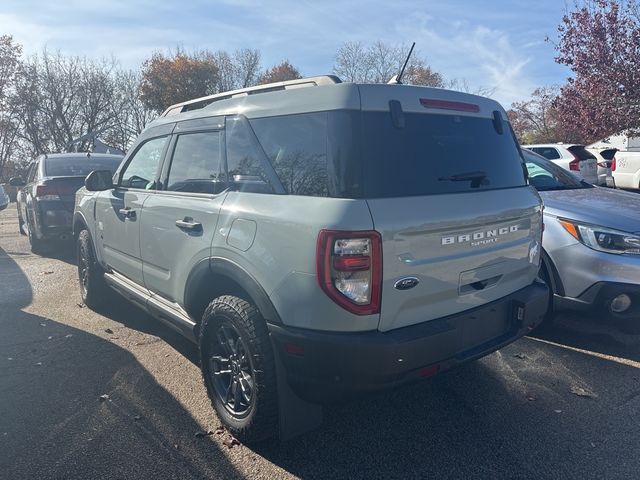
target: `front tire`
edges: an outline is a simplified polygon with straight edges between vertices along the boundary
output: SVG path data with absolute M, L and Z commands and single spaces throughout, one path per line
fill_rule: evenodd
M 204 382 L 216 413 L 229 432 L 244 443 L 256 442 L 276 436 L 278 432 L 278 411 L 276 373 L 274 358 L 266 323 L 255 306 L 240 298 L 232 296 L 221 296 L 210 303 L 203 316 L 200 332 L 200 360 Z
M 96 260 L 89 232 L 85 229 L 79 233 L 77 243 L 77 259 L 81 298 L 84 304 L 93 310 L 97 310 L 105 304 L 110 293 L 110 289 L 104 279 L 104 271 Z

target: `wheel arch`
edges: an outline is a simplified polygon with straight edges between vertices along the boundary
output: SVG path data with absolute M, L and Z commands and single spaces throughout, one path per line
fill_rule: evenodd
M 77 240 L 79 234 L 82 229 L 87 229 L 91 235 L 91 233 L 88 227 L 88 224 L 82 212 L 78 211 L 74 212 L 72 228 L 72 234 L 75 240 Z
M 564 287 L 562 281 L 555 265 L 551 258 L 546 251 L 547 250 L 542 249 L 541 258 L 541 266 L 545 268 L 548 274 L 552 285 L 550 285 L 553 293 L 561 296 L 565 295 L 564 291 Z
M 184 307 L 188 314 L 199 326 L 202 315 L 208 304 L 215 298 L 222 295 L 234 295 L 251 302 L 256 306 L 265 320 L 269 323 L 282 324 L 281 320 L 276 310 L 264 289 L 256 279 L 238 264 L 227 259 L 219 257 L 212 257 L 199 261 L 192 270 L 187 280 L 184 295 Z

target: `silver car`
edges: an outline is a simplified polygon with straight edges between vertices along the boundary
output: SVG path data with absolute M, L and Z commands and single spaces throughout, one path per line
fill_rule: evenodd
M 583 310 L 620 320 L 635 328 L 629 321 L 640 318 L 640 198 L 637 194 L 604 188 L 595 187 L 580 180 L 541 156 L 525 150 L 524 154 L 531 184 L 539 191 L 545 205 L 544 215 L 543 256 L 541 275 L 554 291 L 553 307 L 557 309 Z

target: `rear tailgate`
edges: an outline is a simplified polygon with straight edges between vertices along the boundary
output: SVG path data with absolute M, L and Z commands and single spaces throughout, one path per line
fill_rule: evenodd
M 568 149 L 574 157 L 575 159 L 579 160 L 579 173 L 586 182 L 597 184 L 598 179 L 597 168 L 597 158 L 582 145 L 569 146 Z
M 540 198 L 534 189 L 526 185 L 523 160 L 502 106 L 488 99 L 459 93 L 405 86 L 390 90 L 387 98 L 369 87 L 361 86 L 363 134 L 362 148 L 363 166 L 363 190 L 369 206 L 375 228 L 382 236 L 382 291 L 379 330 L 387 331 L 454 314 L 497 300 L 531 284 L 538 273 L 542 211 Z M 501 317 L 490 325 L 484 325 L 488 338 L 504 332 L 506 319 Z
M 380 330 L 385 331 L 451 315 L 503 297 L 532 283 L 538 272 L 541 211 L 537 194 L 528 187 L 449 195 L 445 198 L 434 196 L 400 198 L 368 201 L 376 230 L 382 234 L 383 248 L 383 281 Z M 395 288 L 398 281 L 410 277 L 416 278 L 419 282 L 414 288 L 407 290 Z
M 59 197 L 60 204 L 64 210 L 73 212 L 75 201 L 75 194 L 84 184 L 85 176 L 74 176 L 72 177 L 52 177 L 46 178 L 42 181 L 41 185 L 45 187 L 50 194 Z

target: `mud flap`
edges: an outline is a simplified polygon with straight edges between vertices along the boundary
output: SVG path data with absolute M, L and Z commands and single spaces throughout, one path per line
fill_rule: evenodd
M 288 384 L 286 372 L 275 344 L 271 338 L 273 348 L 277 380 L 279 420 L 279 437 L 281 441 L 286 441 L 321 427 L 323 416 L 322 405 L 308 402 L 296 395 Z

